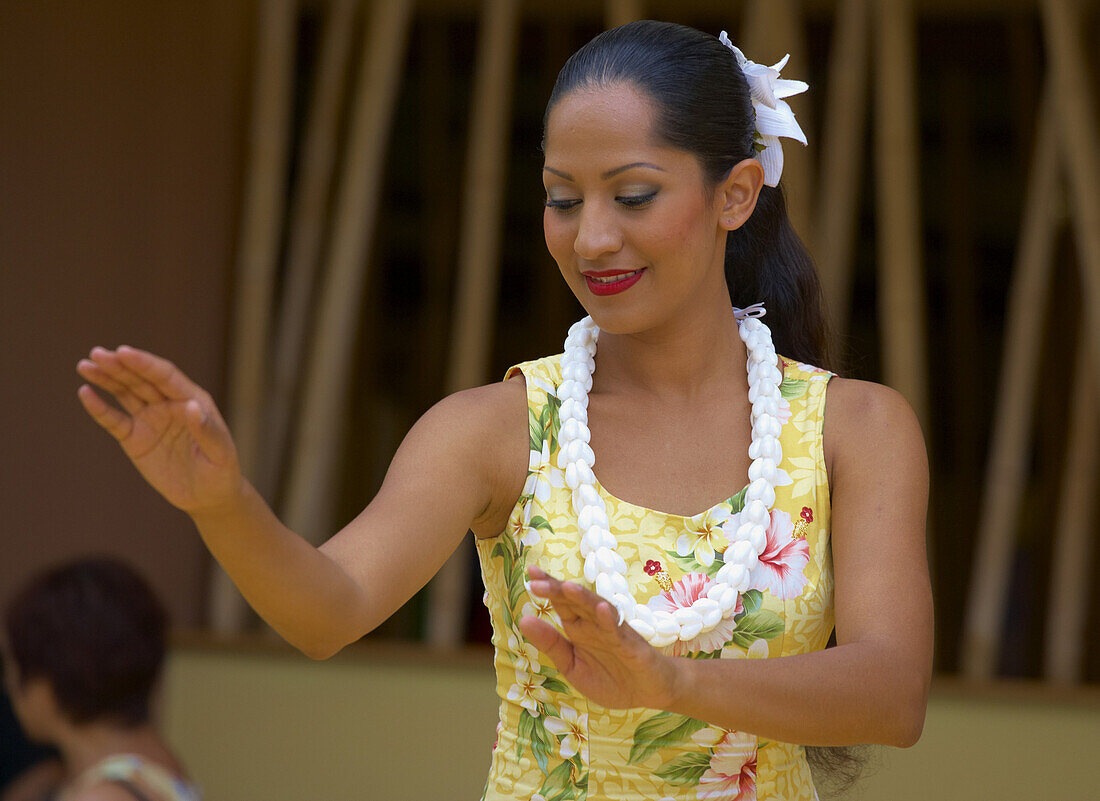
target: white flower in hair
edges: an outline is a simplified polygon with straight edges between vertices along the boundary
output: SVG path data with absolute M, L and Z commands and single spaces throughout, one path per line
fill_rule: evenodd
M 783 98 L 807 91 L 809 85 L 803 81 L 780 79 L 780 71 L 789 60 L 789 54 L 771 67 L 758 64 L 746 58 L 740 49 L 733 44 L 724 30 L 718 40 L 733 52 L 748 82 L 756 118 L 756 130 L 758 142 L 758 158 L 764 168 L 766 185 L 777 186 L 783 169 L 783 152 L 779 140 L 780 136 L 792 138 L 806 146 L 807 139 L 795 118 L 793 111 Z

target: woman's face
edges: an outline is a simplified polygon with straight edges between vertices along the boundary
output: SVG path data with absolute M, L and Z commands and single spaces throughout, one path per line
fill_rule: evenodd
M 601 328 L 612 333 L 633 333 L 658 327 L 672 319 L 704 308 L 695 304 L 729 304 L 723 269 L 726 227 L 722 226 L 725 192 L 708 192 L 700 164 L 692 153 L 656 142 L 653 134 L 654 113 L 648 96 L 629 84 L 576 90 L 560 99 L 551 111 L 546 125 L 544 178 L 547 200 L 543 223 L 547 247 L 572 291 Z

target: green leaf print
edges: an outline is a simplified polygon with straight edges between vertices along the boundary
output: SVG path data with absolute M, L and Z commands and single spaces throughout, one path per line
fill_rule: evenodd
M 567 798 L 575 798 L 572 785 L 572 762 L 564 761 L 548 774 L 538 793 L 548 801 L 563 801 Z
M 730 499 L 731 511 L 732 513 L 737 514 L 743 510 L 745 497 L 748 487 L 745 487 Z
M 491 556 L 496 557 L 500 557 L 504 563 L 504 571 L 507 577 L 512 574 L 516 560 L 519 554 L 516 549 L 516 543 L 509 537 L 501 537 L 491 552 Z
M 627 764 L 635 764 L 643 761 L 653 753 L 665 747 L 686 742 L 689 737 L 707 725 L 702 721 L 666 712 L 661 712 L 640 724 L 634 732 L 632 749 Z
M 548 677 L 542 683 L 543 688 L 550 692 L 557 693 L 568 693 L 568 687 L 561 679 L 548 675 L 548 671 L 553 672 L 552 668 L 544 666 L 542 673 Z
M 529 743 L 533 741 L 532 728 L 535 719 L 526 708 L 521 710 L 520 715 L 517 736 L 517 752 L 516 756 L 517 760 L 522 757 L 525 747 L 525 743 Z
M 700 659 L 720 659 L 722 655 L 722 649 L 718 649 L 710 652 L 702 652 L 702 651 L 689 654 L 689 658 Z
M 560 409 L 561 401 L 556 395 L 547 394 L 547 407 L 549 410 L 549 434 L 551 447 L 551 451 L 556 450 L 560 428 Z
M 509 589 L 508 606 L 514 611 L 519 605 L 519 601 L 522 596 L 524 589 L 521 583 L 515 582 L 510 585 Z M 510 616 L 515 620 L 517 613 L 513 611 Z
M 534 408 L 529 407 L 530 450 L 541 453 L 545 436 L 545 428 L 540 418 L 535 412 Z
M 699 784 L 701 778 L 709 767 L 710 759 L 709 753 L 696 753 L 684 754 L 655 771 L 656 775 L 668 783 L 678 786 L 694 786 Z
M 549 521 L 544 517 L 540 515 L 534 515 L 529 523 L 529 527 L 537 529 L 541 529 L 553 534 L 554 532 L 553 528 Z
M 526 589 L 523 583 L 524 561 L 521 559 L 516 561 L 512 569 L 508 574 L 506 580 L 508 584 L 508 604 L 514 609 L 518 606 L 519 601 Z
M 670 550 L 665 552 L 673 562 L 685 573 L 704 573 L 713 578 L 724 564 L 720 554 L 716 554 L 716 558 L 712 565 L 708 567 L 704 566 L 692 556 L 682 556 L 674 550 Z
M 784 628 L 783 620 L 775 613 L 769 610 L 759 609 L 757 611 L 743 613 L 737 620 L 737 627 L 732 635 L 731 642 L 744 649 L 748 649 L 756 639 L 770 640 L 781 634 Z
M 556 741 L 546 729 L 543 717 L 533 718 L 531 742 L 532 753 L 541 770 L 545 774 L 548 768 L 548 758 Z
M 757 611 L 760 607 L 762 603 L 762 594 L 761 590 L 751 589 L 744 592 L 741 596 L 745 613 L 749 613 Z
M 809 381 L 807 380 L 801 380 L 789 379 L 782 382 L 779 388 L 781 397 L 789 401 L 802 396 L 806 391 Z

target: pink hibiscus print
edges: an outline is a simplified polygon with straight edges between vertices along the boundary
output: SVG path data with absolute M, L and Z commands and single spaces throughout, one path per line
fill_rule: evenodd
M 672 589 L 650 599 L 647 605 L 654 612 L 659 611 L 673 613 L 678 609 L 691 607 L 695 601 L 706 596 L 711 587 L 715 586 L 717 582 L 705 573 L 691 573 L 684 576 L 673 584 Z M 716 627 L 688 641 L 679 640 L 671 645 L 673 656 L 682 656 L 695 652 L 710 652 L 720 649 L 731 640 L 735 625 L 731 616 L 721 620 Z M 733 614 L 740 614 L 744 609 L 742 600 L 739 596 Z
M 770 522 L 766 531 L 767 544 L 750 576 L 750 588 L 770 592 L 775 598 L 790 599 L 801 595 L 807 581 L 803 571 L 809 560 L 809 547 L 806 539 L 793 537 L 794 525 L 789 514 L 783 511 L 772 509 L 770 517 Z
M 721 799 L 721 801 L 756 801 L 757 744 L 754 736 L 740 732 L 729 732 L 716 746 L 708 768 L 701 778 L 697 790 L 697 798 L 702 799 Z
M 778 410 L 776 416 L 782 426 L 786 424 L 790 419 L 791 415 L 791 407 L 789 401 L 785 398 L 780 397 L 778 401 Z

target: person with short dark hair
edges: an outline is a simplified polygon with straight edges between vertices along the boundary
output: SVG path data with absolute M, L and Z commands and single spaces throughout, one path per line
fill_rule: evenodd
M 32 580 L 12 600 L 5 613 L 5 679 L 16 715 L 30 739 L 58 748 L 64 767 L 64 779 L 55 800 L 61 801 L 197 801 L 201 794 L 188 781 L 182 765 L 164 742 L 152 720 L 151 703 L 166 651 L 167 614 L 146 582 L 122 561 L 106 557 L 75 560 L 50 570 Z

